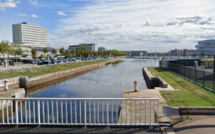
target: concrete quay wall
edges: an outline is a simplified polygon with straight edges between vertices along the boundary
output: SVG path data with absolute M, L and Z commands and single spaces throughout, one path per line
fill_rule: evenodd
M 23 82 L 25 83 L 23 85 L 20 81 L 20 84 L 24 86 L 21 86 L 22 87 L 27 89 L 30 88 L 37 86 L 39 84 L 45 84 L 45 83 L 60 79 L 66 77 L 67 77 L 78 74 L 84 72 L 86 72 L 94 70 L 105 66 L 109 64 L 118 60 L 120 59 L 113 59 L 113 60 L 106 62 L 90 65 L 76 68 L 62 71 L 57 72 L 43 75 L 30 78 L 25 78 L 28 80 Z
M 23 88 L 20 88 L 16 89 L 10 89 L 7 91 L 0 91 L 0 98 L 4 99 L 5 98 L 25 98 L 25 89 Z M 9 108 L 10 107 L 12 103 L 14 104 L 12 105 L 16 105 L 12 102 L 14 101 L 12 100 L 7 100 L 9 101 L 5 100 L 1 100 L 0 105 L 0 110 L 4 109 L 4 107 L 5 109 L 7 104 Z
M 0 80 L 0 87 L 3 87 L 4 85 L 4 81 L 8 81 L 8 85 L 11 85 L 19 83 L 19 77 L 15 77 L 11 78 L 5 79 Z
M 33 87 L 38 86 L 38 84 L 44 84 L 48 82 L 52 82 L 52 81 L 60 79 L 71 76 L 81 73 L 91 71 L 96 69 L 99 68 L 103 67 L 112 63 L 126 57 L 123 57 L 119 58 L 115 58 L 107 62 L 100 63 L 86 66 L 76 68 L 72 69 L 65 70 L 53 73 L 51 73 L 43 75 L 37 76 L 30 78 L 29 78 L 26 76 L 15 77 L 11 78 L 5 79 L 0 80 L 0 87 L 4 87 L 4 81 L 8 81 L 8 86 L 11 85 L 19 85 L 19 87 L 27 89 Z
M 154 89 L 156 87 L 160 87 L 167 88 L 168 86 L 167 82 L 166 82 L 160 77 L 154 77 L 146 67 L 145 66 L 142 70 L 143 76 L 145 80 L 146 84 L 149 90 L 150 89 Z

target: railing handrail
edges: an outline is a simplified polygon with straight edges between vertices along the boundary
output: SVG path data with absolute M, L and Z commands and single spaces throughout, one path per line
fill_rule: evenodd
M 159 98 L 0 98 L 0 104 L 1 108 L 0 113 L 1 113 L 0 117 L 2 117 L 2 123 L 0 120 L 0 125 L 33 125 L 31 124 L 38 125 L 84 125 L 86 128 L 86 125 L 90 125 L 121 126 L 159 126 L 159 115 L 155 115 L 153 111 L 157 111 L 159 113 Z
M 0 100 L 159 100 L 159 98 L 0 98 Z

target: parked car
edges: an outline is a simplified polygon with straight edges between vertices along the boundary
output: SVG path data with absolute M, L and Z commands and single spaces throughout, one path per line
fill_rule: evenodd
M 71 62 L 76 62 L 78 61 L 74 58 L 70 59 L 73 61 Z
M 51 64 L 57 64 L 58 61 L 53 59 L 52 61 L 51 59 Z
M 22 63 L 27 64 L 33 64 L 32 60 L 27 59 L 23 59 L 22 62 Z
M 68 63 L 68 62 L 65 58 L 63 61 L 64 63 Z
M 41 65 L 46 65 L 51 64 L 51 61 L 42 61 L 38 64 Z
M 57 62 L 58 64 L 62 64 L 64 62 L 62 60 L 58 60 Z
M 36 60 L 31 60 L 32 64 L 38 64 L 38 61 Z

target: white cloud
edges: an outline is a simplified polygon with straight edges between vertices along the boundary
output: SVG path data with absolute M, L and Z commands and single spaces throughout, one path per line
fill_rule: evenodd
M 29 0 L 29 3 L 34 6 L 37 5 L 38 5 L 38 4 L 37 0 Z
M 57 14 L 61 16 L 67 16 L 67 14 L 62 11 L 58 11 Z
M 203 15 L 199 15 L 193 16 L 193 15 L 191 16 L 179 16 L 172 19 L 171 21 L 167 22 L 166 26 L 167 25 L 181 25 L 188 24 L 203 25 L 210 25 L 214 23 L 214 20 L 212 16 L 208 17 L 210 16 Z
M 64 18 L 59 21 L 58 29 L 55 30 L 48 36 L 56 38 L 49 43 L 54 47 L 61 47 L 59 42 L 64 42 L 66 49 L 69 44 L 76 44 L 85 42 L 88 43 L 96 43 L 100 46 L 104 46 L 111 49 L 115 48 L 120 49 L 148 49 L 146 50 L 155 49 L 159 45 L 170 49 L 170 46 L 186 47 L 186 46 L 194 48 L 195 45 L 199 40 L 211 37 L 215 35 L 215 31 L 211 29 L 215 26 L 211 12 L 215 9 L 215 4 L 208 0 L 197 0 L 193 2 L 185 0 L 168 0 L 164 1 L 154 0 L 103 0 L 95 0 L 92 4 L 88 4 L 73 13 L 76 13 L 71 17 L 69 16 Z M 72 10 L 67 9 L 67 12 L 73 12 Z M 202 15 L 198 14 L 202 11 Z M 166 25 L 171 23 L 174 25 Z M 182 17 L 187 14 L 187 17 Z M 208 30 L 201 30 L 206 29 Z
M 17 1 L 13 0 L 5 0 L 4 2 L 0 2 L 0 10 L 5 10 L 7 8 L 13 8 L 17 7 L 17 3 L 18 4 L 22 1 L 18 0 Z
M 35 18 L 39 16 L 33 14 L 32 16 L 31 14 L 31 17 L 35 17 Z
M 146 26 L 150 26 L 151 25 L 151 21 L 148 19 L 147 18 L 145 25 Z
M 16 14 L 19 16 L 24 16 L 25 17 L 29 15 L 25 14 Z

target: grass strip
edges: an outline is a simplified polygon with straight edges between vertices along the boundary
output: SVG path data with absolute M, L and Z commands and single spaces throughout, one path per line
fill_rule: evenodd
M 36 76 L 42 75 L 50 73 L 52 73 L 65 70 L 81 67 L 89 65 L 97 64 L 100 63 L 109 61 L 112 59 L 107 59 L 103 60 L 89 61 L 81 62 L 69 63 L 65 64 L 61 64 L 57 65 L 59 64 L 48 66 L 43 66 L 35 68 L 30 68 L 18 70 L 7 71 L 3 72 L 0 73 L 0 79 L 4 79 L 20 76 L 28 76 L 30 78 Z
M 215 94 L 211 92 L 206 90 L 207 89 L 202 88 L 195 84 L 178 76 L 173 74 L 166 70 L 160 67 L 148 67 L 148 69 L 154 77 L 161 77 L 174 88 L 176 89 L 180 89 L 180 91 L 161 91 L 162 96 L 166 99 L 168 105 L 173 106 L 215 106 Z

